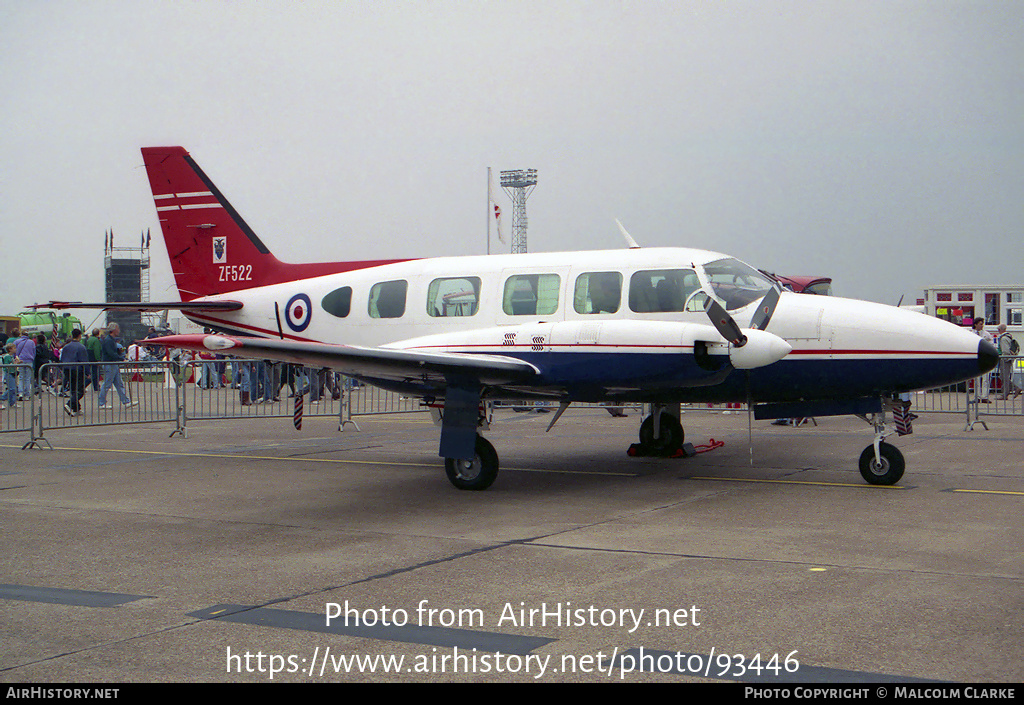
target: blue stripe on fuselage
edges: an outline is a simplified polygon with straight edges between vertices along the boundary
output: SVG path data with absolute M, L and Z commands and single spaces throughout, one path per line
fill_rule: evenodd
M 636 393 L 624 392 L 624 398 L 675 398 L 700 402 L 742 401 L 748 397 L 748 371 L 734 370 L 719 384 L 700 386 L 715 376 L 714 372 L 700 368 L 692 354 L 625 353 L 621 352 L 549 352 L 511 351 L 505 355 L 530 362 L 542 372 L 532 385 L 566 390 L 574 400 L 593 400 L 604 389 L 638 389 Z M 758 401 L 790 401 L 839 397 L 860 397 L 950 384 L 979 375 L 976 356 L 955 358 L 911 359 L 859 358 L 845 356 L 834 359 L 785 359 L 768 366 L 749 371 L 749 394 Z

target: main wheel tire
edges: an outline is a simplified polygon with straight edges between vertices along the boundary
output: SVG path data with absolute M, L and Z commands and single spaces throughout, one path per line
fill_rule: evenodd
M 480 491 L 489 488 L 496 478 L 499 468 L 498 456 L 492 444 L 481 436 L 477 434 L 475 449 L 475 456 L 472 461 L 463 459 L 445 458 L 445 465 L 446 473 L 451 483 L 459 489 Z
M 879 485 L 894 485 L 902 478 L 905 468 L 905 461 L 903 455 L 895 446 L 883 442 L 879 444 L 880 464 L 876 459 L 873 445 L 867 446 L 860 456 L 859 467 L 862 476 L 868 484 Z
M 657 455 L 668 455 L 681 448 L 684 441 L 684 431 L 678 419 L 673 415 L 661 412 L 659 426 L 659 438 L 654 438 L 654 414 L 649 415 L 643 422 L 639 431 L 639 439 L 642 449 L 645 453 Z

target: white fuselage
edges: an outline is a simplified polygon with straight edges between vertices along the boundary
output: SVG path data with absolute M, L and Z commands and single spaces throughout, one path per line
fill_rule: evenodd
M 243 310 L 212 315 L 189 315 L 200 324 L 229 325 L 246 334 L 370 346 L 378 346 L 428 335 L 501 326 L 515 326 L 533 322 L 575 321 L 586 322 L 625 320 L 709 323 L 702 307 L 679 311 L 634 311 L 628 303 L 629 277 L 640 271 L 684 269 L 693 270 L 703 288 L 708 288 L 699 265 L 728 257 L 715 252 L 678 248 L 652 248 L 648 249 L 431 258 L 409 261 L 196 299 L 200 301 L 226 299 L 244 301 Z M 480 278 L 479 302 L 472 315 L 430 316 L 427 305 L 429 286 L 437 279 Z M 580 313 L 574 305 L 575 282 L 580 275 L 595 272 L 619 272 L 622 276 L 621 300 L 616 313 Z M 553 310 L 545 309 L 543 313 L 521 313 L 506 306 L 505 288 L 510 276 L 558 275 L 557 300 Z M 398 317 L 375 317 L 370 310 L 369 298 L 373 285 L 390 281 L 408 282 L 404 314 Z M 328 314 L 320 304 L 328 293 L 347 286 L 352 288 L 350 312 L 344 318 Z M 306 327 L 290 325 L 285 308 L 296 294 L 307 294 L 312 304 L 312 314 Z M 753 306 L 729 310 L 740 322 L 749 321 Z M 282 319 L 279 331 L 275 313 L 275 303 Z
M 703 303 L 710 296 L 721 302 L 741 327 L 748 328 L 766 286 L 754 269 L 736 263 L 757 275 L 722 273 L 719 263 L 736 261 L 716 252 L 679 248 L 433 258 L 408 261 L 240 291 L 199 300 L 233 299 L 245 304 L 239 311 L 189 315 L 197 322 L 240 334 L 371 347 L 427 348 L 437 351 L 507 354 L 531 360 L 544 353 L 588 355 L 659 355 L 692 352 L 695 339 L 709 342 L 711 354 L 729 354 L 727 343 L 711 326 Z M 946 322 L 889 306 L 846 299 L 784 292 L 766 329 L 793 348 L 783 361 L 763 368 L 788 371 L 775 377 L 802 398 L 820 388 L 830 394 L 930 386 L 969 377 L 970 361 L 978 361 L 978 338 Z M 614 304 L 599 309 L 597 288 L 600 277 L 619 282 Z M 785 390 L 772 391 L 772 378 L 761 375 L 753 381 L 764 396 L 782 396 Z M 677 287 L 667 304 L 660 284 L 668 278 Z M 875 384 L 861 378 L 888 369 Z M 401 305 L 392 300 L 398 293 L 403 293 Z

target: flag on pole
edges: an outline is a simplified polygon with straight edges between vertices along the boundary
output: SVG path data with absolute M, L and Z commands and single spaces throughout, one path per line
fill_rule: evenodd
M 150 247 L 151 237 L 150 230 L 151 229 L 147 228 L 145 245 L 147 249 Z
M 501 219 L 501 210 L 499 205 L 495 202 L 494 197 L 493 177 L 491 176 L 489 171 L 488 194 L 488 200 L 494 216 L 499 240 L 504 244 L 506 241 L 502 230 Z

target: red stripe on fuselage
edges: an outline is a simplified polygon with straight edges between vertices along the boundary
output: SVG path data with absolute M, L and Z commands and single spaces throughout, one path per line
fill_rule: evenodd
M 243 329 L 259 333 L 266 334 L 262 337 L 280 339 L 281 335 L 277 331 L 273 331 L 241 323 L 221 320 L 213 317 L 190 312 L 184 312 L 187 317 L 197 322 L 206 323 L 225 328 L 238 329 Z M 302 342 L 318 343 L 322 341 L 284 333 L 284 338 Z
M 945 351 L 890 350 L 826 350 L 804 349 L 794 350 L 790 354 L 853 355 L 926 355 L 971 356 L 977 353 Z M 502 349 L 517 348 L 525 349 L 534 347 L 534 343 L 518 343 L 513 345 L 493 344 L 470 344 L 415 346 L 408 350 L 451 349 L 472 349 L 489 354 L 501 353 Z M 575 348 L 592 349 L 596 348 L 693 349 L 688 345 L 668 345 L 568 343 L 551 344 L 541 343 L 546 348 Z M 187 317 L 231 328 L 239 328 L 263 334 L 271 338 L 280 338 L 279 332 L 250 325 L 218 319 L 211 316 L 192 313 L 187 313 Z M 303 342 L 325 342 L 285 333 L 285 338 Z

